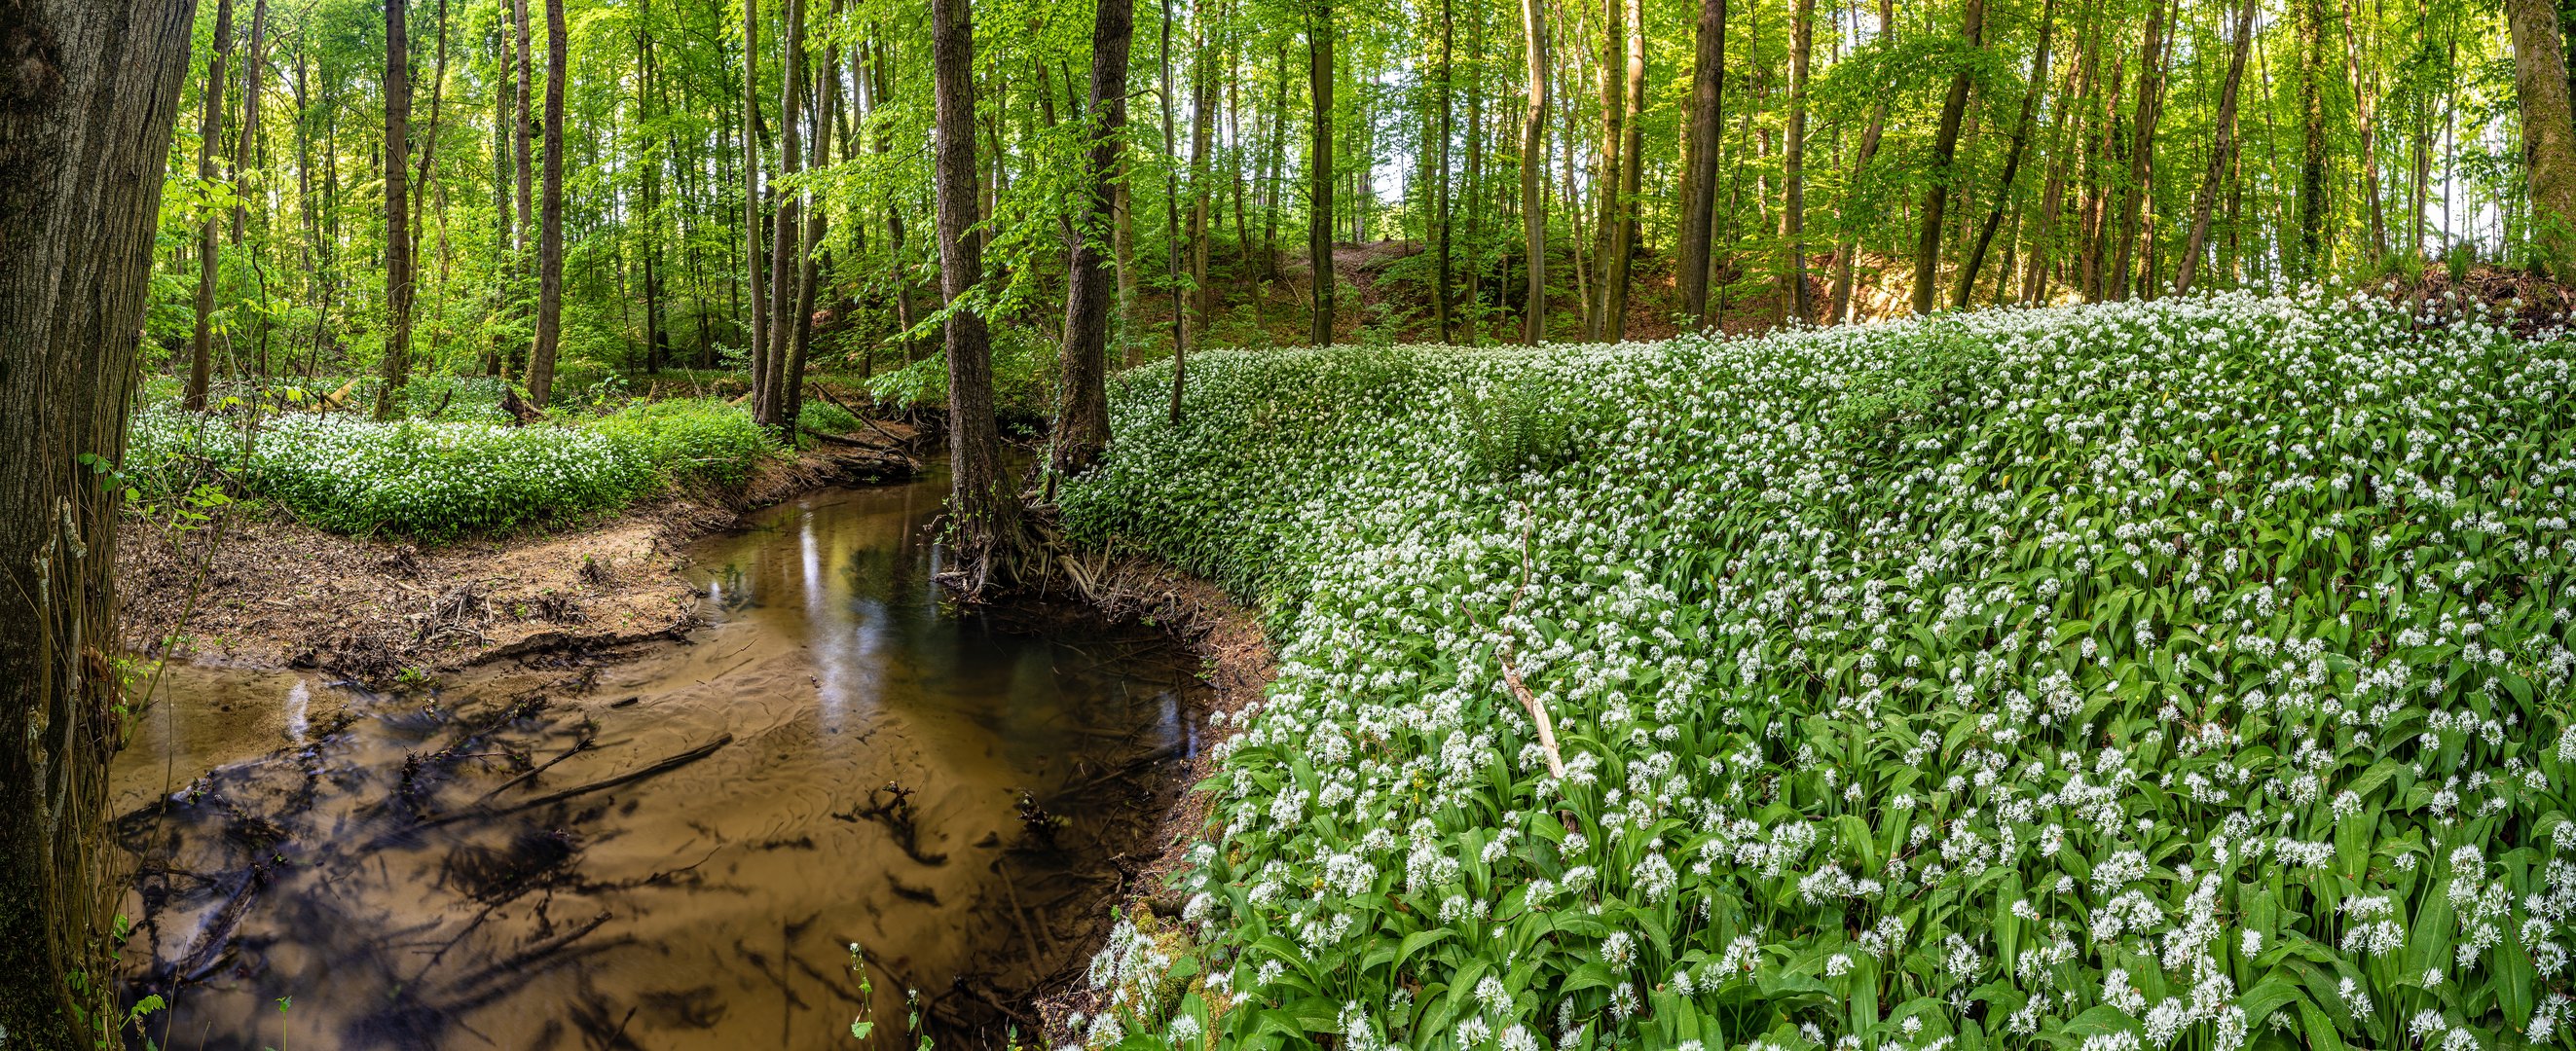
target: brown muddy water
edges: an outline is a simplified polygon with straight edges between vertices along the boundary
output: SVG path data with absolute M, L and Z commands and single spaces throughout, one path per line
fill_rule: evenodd
M 117 836 L 137 874 L 123 912 L 137 923 L 124 951 L 131 998 L 157 992 L 173 1003 L 148 1026 L 162 1048 L 850 1048 L 861 996 L 850 945 L 865 947 L 879 1046 L 907 1046 L 905 988 L 919 988 L 926 1024 L 946 1047 L 999 1047 L 1009 1027 L 1034 1038 L 1021 1003 L 1041 981 L 1075 968 L 1176 792 L 1171 761 L 1197 748 L 1198 660 L 1151 628 L 1109 628 L 1029 608 L 958 610 L 932 581 L 943 553 L 923 533 L 946 485 L 937 472 L 911 485 L 820 493 L 756 515 L 748 530 L 703 542 L 692 554 L 707 624 L 682 641 L 478 669 L 415 692 L 371 694 L 309 674 L 177 667 L 116 770 Z

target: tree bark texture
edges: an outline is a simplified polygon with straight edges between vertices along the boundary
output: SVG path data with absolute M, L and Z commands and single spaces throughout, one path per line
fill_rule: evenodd
M 1082 218 L 1070 265 L 1065 341 L 1061 362 L 1062 383 L 1050 454 L 1050 468 L 1059 475 L 1078 475 L 1096 464 L 1110 437 L 1105 388 L 1110 311 L 1118 295 L 1113 268 L 1116 182 L 1119 176 L 1126 118 L 1127 73 L 1133 33 L 1132 0 L 1101 0 L 1096 4 L 1088 106 L 1083 115 L 1087 144 Z

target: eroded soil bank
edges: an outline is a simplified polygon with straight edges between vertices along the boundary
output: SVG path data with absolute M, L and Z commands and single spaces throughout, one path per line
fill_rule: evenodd
M 935 470 L 915 484 L 810 493 L 751 517 L 746 530 L 684 543 L 657 533 L 631 572 L 695 607 L 642 635 L 704 622 L 683 635 L 602 645 L 612 627 L 579 646 L 485 638 L 446 652 L 429 686 L 371 692 L 323 670 L 170 664 L 172 680 L 117 767 L 117 838 L 137 864 L 133 989 L 171 996 L 164 1046 L 842 1047 L 861 1003 L 848 945 L 865 945 L 881 1034 L 900 1040 L 908 986 L 953 1046 L 986 1046 L 1039 1029 L 1039 994 L 1065 985 L 1100 942 L 1115 900 L 1152 887 L 1202 825 L 1181 791 L 1203 772 L 1202 712 L 1257 692 L 1258 626 L 1205 617 L 1222 603 L 1123 569 L 1125 627 L 1103 627 L 1096 613 L 1023 605 L 957 608 L 932 583 L 942 555 L 923 530 L 945 484 Z M 452 574 L 508 572 L 447 551 Z M 600 542 L 633 522 L 544 544 Z

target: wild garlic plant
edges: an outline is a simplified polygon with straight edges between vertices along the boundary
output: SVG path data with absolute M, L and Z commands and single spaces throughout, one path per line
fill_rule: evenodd
M 1169 425 L 1155 368 L 1122 377 L 1109 460 L 1064 493 L 1065 522 L 1081 539 L 1137 545 L 1261 601 L 1281 644 L 1281 674 L 1220 754 L 1214 826 L 1184 878 L 1186 937 L 1158 943 L 1124 928 L 1092 970 L 1111 1007 L 1084 1026 L 1093 1047 L 1588 1048 L 2162 1051 L 2567 1045 L 2576 914 L 2575 659 L 2576 340 L 2520 341 L 2474 306 L 2438 316 L 2311 292 L 1960 314 L 1901 324 L 1620 346 L 1299 350 L 1195 355 L 1182 425 Z M 1538 389 L 1577 427 L 1570 454 L 1503 475 L 1474 460 L 1461 400 Z M 1565 776 L 1553 778 L 1528 711 L 1552 718 Z

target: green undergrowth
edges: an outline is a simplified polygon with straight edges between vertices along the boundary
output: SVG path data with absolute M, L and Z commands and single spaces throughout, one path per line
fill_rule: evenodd
M 174 497 L 202 484 L 222 484 L 276 502 L 310 524 L 345 533 L 389 532 L 431 541 L 572 521 L 677 487 L 740 487 L 763 459 L 778 454 L 778 445 L 742 409 L 713 400 L 681 399 L 628 405 L 605 415 L 569 422 L 513 427 L 495 423 L 406 420 L 378 423 L 345 413 L 286 412 L 263 415 L 245 440 L 242 411 L 192 415 L 158 402 L 136 414 L 123 471 L 146 501 Z
M 1123 924 L 1091 968 L 1106 1007 L 1079 1021 L 1091 1047 L 1691 1048 L 2117 1051 L 2568 1046 L 2576 855 L 2570 507 L 2576 449 L 2576 340 L 2518 341 L 2485 316 L 2413 316 L 2381 301 L 2219 295 L 2138 304 L 1968 313 L 1890 325 L 1617 346 L 1240 351 L 1193 354 L 1183 424 L 1166 422 L 1167 367 L 1120 376 L 1106 464 L 1064 488 L 1061 520 L 1078 541 L 1141 548 L 1263 603 L 1280 644 L 1279 678 L 1216 754 L 1213 825 L 1182 878 L 1181 935 Z M 1533 713 L 1550 719 L 1564 774 L 1553 774 Z

